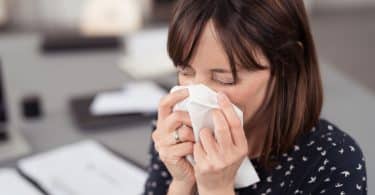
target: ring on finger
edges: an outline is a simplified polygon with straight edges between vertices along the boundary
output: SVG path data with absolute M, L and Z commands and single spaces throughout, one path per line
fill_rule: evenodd
M 178 129 L 174 131 L 173 136 L 174 139 L 176 144 L 178 144 L 182 142 L 180 138 Z

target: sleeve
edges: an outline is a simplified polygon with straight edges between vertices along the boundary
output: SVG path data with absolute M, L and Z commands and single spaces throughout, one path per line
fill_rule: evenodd
M 160 159 L 158 154 L 154 147 L 154 143 L 155 142 L 151 141 L 149 152 L 150 162 L 149 161 L 148 172 L 148 177 L 145 184 L 144 189 L 144 195 L 166 195 L 172 178 L 166 167 Z M 155 128 L 155 126 L 153 126 L 153 131 Z
M 331 147 L 326 156 L 328 158 L 323 158 L 322 162 L 316 167 L 316 172 L 322 172 L 317 179 L 318 186 L 314 190 L 311 194 L 328 194 L 349 195 L 353 194 L 360 195 L 366 195 L 367 191 L 366 170 L 365 159 L 361 150 L 359 146 L 355 142 L 351 137 L 347 137 L 343 143 L 334 147 Z

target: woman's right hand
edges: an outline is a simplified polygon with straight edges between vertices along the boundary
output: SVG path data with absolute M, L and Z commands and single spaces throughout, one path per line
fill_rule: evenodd
M 193 154 L 194 135 L 191 126 L 190 118 L 187 112 L 181 111 L 173 111 L 174 105 L 189 96 L 187 89 L 182 89 L 171 93 L 164 97 L 160 102 L 158 110 L 158 117 L 156 129 L 152 134 L 152 138 L 155 144 L 155 148 L 158 152 L 160 158 L 163 162 L 173 178 L 172 182 L 183 184 L 187 186 L 193 186 L 195 183 L 194 171 L 192 166 L 185 158 L 186 155 Z M 181 142 L 177 144 L 174 135 L 175 131 L 178 131 L 179 137 Z

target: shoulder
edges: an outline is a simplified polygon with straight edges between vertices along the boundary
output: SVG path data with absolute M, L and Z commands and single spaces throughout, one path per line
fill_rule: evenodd
M 300 154 L 301 154 L 310 159 L 314 160 L 314 162 L 321 160 L 325 161 L 329 160 L 330 162 L 342 167 L 349 166 L 358 165 L 358 163 L 363 162 L 365 159 L 360 146 L 353 137 L 346 132 L 342 130 L 336 125 L 332 123 L 325 119 L 320 119 L 316 125 L 310 130 L 302 135 L 297 139 L 296 144 L 300 149 Z
M 306 189 L 310 189 L 316 192 L 330 192 L 334 193 L 349 192 L 364 192 L 366 189 L 366 177 L 365 158 L 359 145 L 354 138 L 334 124 L 322 118 L 315 127 L 309 132 L 302 136 L 300 140 L 302 155 L 306 157 L 306 162 L 302 162 L 304 169 L 299 171 L 303 172 L 301 183 Z
M 317 125 L 315 134 L 313 133 L 312 140 L 316 141 L 317 145 L 319 145 L 326 150 L 326 156 L 336 163 L 337 165 L 346 166 L 358 163 L 364 160 L 364 156 L 361 149 L 360 145 L 356 141 L 355 139 L 346 132 L 342 130 L 336 125 L 322 118 Z
M 332 123 L 325 119 L 320 119 L 316 125 L 310 130 L 301 135 L 296 141 L 296 145 L 301 148 L 304 153 L 315 154 L 320 152 L 320 156 L 325 156 L 329 155 L 329 152 L 336 151 L 336 153 L 331 153 L 332 157 L 341 158 L 348 156 L 355 157 L 352 155 L 357 155 L 357 158 L 363 159 L 363 154 L 360 146 L 353 137 L 346 132 L 342 130 L 336 125 Z
M 299 159 L 298 164 L 301 164 L 304 169 L 324 162 L 326 165 L 329 160 L 331 165 L 334 165 L 338 167 L 345 167 L 353 169 L 364 164 L 365 159 L 363 154 L 361 148 L 354 138 L 334 124 L 324 119 L 320 119 L 316 125 L 310 130 L 301 135 L 296 141 L 293 149 L 288 152 L 288 156 Z

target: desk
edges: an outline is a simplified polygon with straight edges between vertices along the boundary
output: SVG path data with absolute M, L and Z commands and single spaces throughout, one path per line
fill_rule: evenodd
M 69 100 L 73 97 L 121 87 L 128 79 L 117 67 L 122 51 L 110 51 L 68 52 L 45 55 L 39 51 L 39 39 L 38 34 L 29 33 L 25 34 L 0 34 L 0 55 L 2 59 L 7 93 L 7 98 L 11 121 L 17 125 L 31 147 L 32 152 L 28 155 L 35 154 L 84 139 L 90 138 L 97 140 L 120 154 L 128 157 L 140 164 L 145 166 L 148 162 L 147 154 L 150 140 L 151 125 L 149 121 L 135 121 L 127 126 L 103 129 L 102 131 L 83 131 L 76 127 L 70 115 L 69 106 Z M 42 118 L 34 120 L 23 120 L 20 105 L 22 97 L 35 93 L 41 97 L 44 114 Z M 15 166 L 18 159 L 13 159 L 5 162 L 0 162 L 0 166 Z

